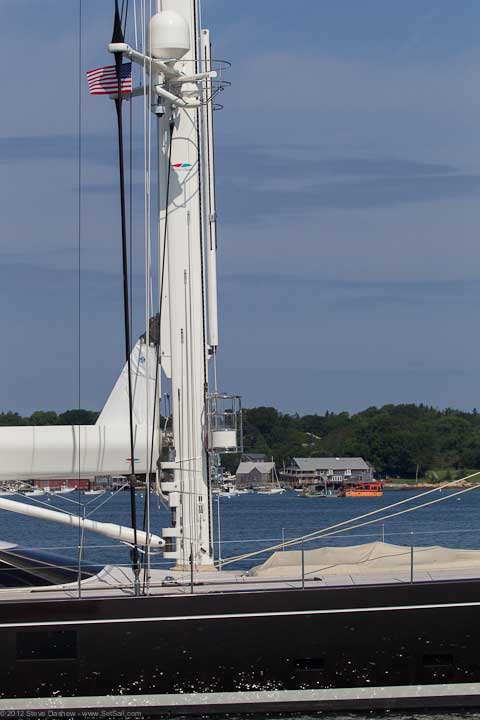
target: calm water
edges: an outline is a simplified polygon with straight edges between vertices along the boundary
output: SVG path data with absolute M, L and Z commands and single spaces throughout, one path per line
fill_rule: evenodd
M 380 498 L 302 498 L 293 492 L 271 496 L 250 494 L 233 497 L 214 498 L 213 509 L 216 542 L 218 538 L 217 528 L 218 506 L 220 501 L 221 552 L 224 558 L 263 548 L 315 530 L 327 527 L 409 498 L 413 501 L 385 513 L 393 512 L 413 506 L 420 493 L 413 491 L 388 491 Z M 454 491 L 443 491 L 417 501 L 424 502 L 439 498 L 445 500 L 434 505 L 387 520 L 306 545 L 307 549 L 321 544 L 336 546 L 357 544 L 379 540 L 402 545 L 443 545 L 449 547 L 480 548 L 480 489 L 454 497 Z M 0 540 L 10 541 L 28 547 L 54 550 L 73 558 L 77 556 L 78 530 L 0 510 Z M 46 505 L 76 512 L 78 498 L 87 516 L 98 520 L 130 525 L 129 493 L 120 493 L 114 496 L 79 496 L 76 492 L 65 496 L 43 496 L 40 500 Z M 100 536 L 86 533 L 86 559 L 100 564 L 129 562 L 128 549 Z M 152 530 L 161 535 L 161 528 L 169 526 L 169 513 L 162 507 L 152 509 Z M 263 561 L 270 553 L 265 553 L 254 559 L 245 560 L 230 567 L 245 568 Z M 139 527 L 142 527 L 144 498 L 142 493 L 137 493 Z
M 278 542 L 334 525 L 409 498 L 413 501 L 384 513 L 389 514 L 413 506 L 421 493 L 417 491 L 388 491 L 380 498 L 301 498 L 296 492 L 275 496 L 247 495 L 234 498 L 220 498 L 221 522 L 222 557 L 233 556 Z M 323 545 L 337 546 L 359 544 L 378 540 L 401 545 L 428 545 L 441 544 L 449 547 L 480 548 L 480 490 L 475 490 L 456 497 L 453 491 L 442 491 L 417 500 L 421 503 L 440 498 L 445 500 L 429 507 L 369 526 L 356 529 L 305 546 L 308 548 Z M 258 558 L 240 563 L 240 567 L 247 567 L 268 557 L 268 553 Z M 214 510 L 215 514 L 217 500 L 214 499 Z M 263 538 L 265 542 L 259 543 L 258 538 Z
M 217 510 L 220 509 L 220 520 L 223 558 L 266 547 L 277 542 L 329 526 L 409 498 L 417 498 L 421 493 L 409 491 L 390 491 L 381 498 L 300 498 L 295 492 L 277 496 L 247 495 L 230 498 L 213 499 L 215 535 L 217 539 Z M 480 548 L 480 488 L 456 497 L 453 490 L 428 496 L 421 502 L 442 497 L 446 500 L 435 505 L 331 538 L 323 539 L 321 544 L 348 545 L 380 540 L 397 544 L 422 546 L 438 544 L 450 547 Z M 0 511 L 0 540 L 15 542 L 25 547 L 42 548 L 70 556 L 74 565 L 78 543 L 78 531 L 54 524 Z M 58 496 L 39 498 L 49 507 L 56 507 L 76 511 L 78 499 L 88 516 L 100 520 L 129 525 L 130 520 L 129 493 L 121 493 L 115 496 L 96 496 L 86 496 L 73 493 L 66 497 Z M 462 718 L 480 719 L 480 713 L 466 712 L 450 713 L 403 713 L 313 714 L 251 716 L 259 720 L 285 720 L 288 716 L 304 720 L 321 717 L 325 719 L 346 720 L 357 718 L 369 718 L 381 720 L 412 720 L 417 717 L 433 720 L 456 720 Z M 129 562 L 128 550 L 96 535 L 86 534 L 86 558 L 100 564 Z M 153 512 L 153 531 L 158 533 L 169 524 L 169 514 L 165 509 L 154 507 Z M 244 568 L 262 562 L 270 553 L 266 553 L 258 557 L 235 565 Z M 143 522 L 143 493 L 137 493 L 139 527 Z M 413 506 L 413 501 L 389 512 Z

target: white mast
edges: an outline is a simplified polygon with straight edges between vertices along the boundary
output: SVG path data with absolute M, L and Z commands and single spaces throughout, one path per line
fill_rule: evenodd
M 207 281 L 208 303 L 207 307 L 208 313 L 208 342 L 214 354 L 219 343 L 218 334 L 217 268 L 217 248 L 215 178 L 214 149 L 213 120 L 213 101 L 205 103 L 202 108 L 203 138 L 205 162 L 205 223 L 207 231 L 206 246 Z M 209 30 L 203 29 L 201 39 L 203 67 L 207 72 L 211 70 L 211 55 L 210 34 Z M 206 97 L 212 97 L 212 79 L 208 77 L 204 80 Z
M 159 242 L 159 283 L 162 288 L 162 338 L 161 357 L 166 359 L 166 373 L 171 379 L 171 391 L 173 443 L 168 460 L 160 458 L 161 490 L 167 494 L 172 514 L 172 527 L 162 529 L 168 544 L 163 556 L 176 561 L 177 568 L 186 568 L 192 563 L 197 570 L 213 569 L 212 528 L 209 477 L 210 454 L 237 449 L 236 416 L 230 409 L 221 410 L 229 396 L 208 396 L 208 350 L 215 352 L 218 343 L 216 273 L 216 248 L 211 79 L 217 75 L 211 69 L 209 32 L 204 30 L 199 38 L 197 0 L 157 0 L 157 11 L 150 21 L 148 56 L 123 44 L 116 43 L 109 46 L 110 52 L 119 52 L 147 69 L 152 87 L 134 89 L 133 95 L 151 91 L 153 98 L 152 110 L 158 122 Z M 169 325 L 169 340 L 165 349 L 165 329 Z M 209 333 L 207 345 L 207 314 Z
M 199 569 L 213 566 L 208 498 L 209 494 L 207 459 L 205 444 L 205 406 L 207 387 L 203 253 L 202 243 L 200 129 L 197 105 L 200 99 L 198 83 L 170 83 L 159 74 L 159 102 L 165 110 L 158 118 L 160 145 L 159 159 L 160 223 L 160 238 L 162 243 L 166 227 L 167 245 L 165 251 L 168 280 L 168 318 L 170 327 L 171 391 L 174 448 L 170 462 L 161 464 L 169 476 L 161 487 L 169 493 L 169 504 L 172 509 L 172 527 L 163 530 L 164 537 L 176 539 L 164 556 L 175 560 L 178 567 L 187 567 L 192 561 Z M 150 24 L 150 53 L 165 61 L 183 54 L 178 62 L 168 64 L 187 77 L 199 72 L 197 53 L 197 21 L 194 0 L 164 0 Z M 193 104 L 192 108 L 179 107 L 168 95 L 181 93 L 184 100 Z M 165 196 L 169 184 L 169 198 Z

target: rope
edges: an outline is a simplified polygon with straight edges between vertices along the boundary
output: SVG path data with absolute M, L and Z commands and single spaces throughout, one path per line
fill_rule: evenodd
M 357 525 L 351 526 L 351 523 L 389 510 L 429 495 L 459 482 L 467 480 L 480 475 L 480 470 L 458 480 L 449 481 L 436 488 L 426 491 L 417 496 L 411 497 L 392 504 L 384 508 L 381 508 L 333 525 L 293 539 L 286 542 L 277 544 L 264 549 L 222 560 L 222 566 L 263 554 L 267 552 L 272 552 L 287 547 L 293 546 L 316 539 L 327 537 L 339 533 L 330 531 L 343 527 L 343 530 L 337 530 L 340 532 L 346 531 L 378 522 L 412 511 L 440 502 L 447 500 L 458 495 L 479 488 L 478 484 L 462 490 L 457 493 L 440 498 L 437 500 L 428 502 L 412 508 Z

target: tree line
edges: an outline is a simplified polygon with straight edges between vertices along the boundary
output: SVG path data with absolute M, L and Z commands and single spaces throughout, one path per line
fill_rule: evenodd
M 261 453 L 274 458 L 278 467 L 289 463 L 292 457 L 360 456 L 371 463 L 380 476 L 409 478 L 426 476 L 437 480 L 440 473 L 445 477 L 446 471 L 480 468 L 480 415 L 475 407 L 470 413 L 450 408 L 443 410 L 421 404 L 389 404 L 382 407 L 371 407 L 354 415 L 347 412 L 304 415 L 282 413 L 272 407 L 258 407 L 245 410 L 243 420 L 245 450 Z
M 35 426 L 58 425 L 91 425 L 95 423 L 99 415 L 98 412 L 81 409 L 72 409 L 59 414 L 54 411 L 36 411 L 29 416 L 22 416 L 16 412 L 0 412 L 0 426 Z
M 470 413 L 450 408 L 443 410 L 421 404 L 389 404 L 382 407 L 371 407 L 354 415 L 347 412 L 303 415 L 283 413 L 272 407 L 257 407 L 243 410 L 244 450 L 264 454 L 269 458 L 273 457 L 278 467 L 289 464 L 292 457 L 342 456 L 360 456 L 369 461 L 381 476 L 409 478 L 450 471 L 480 468 L 480 415 L 475 408 Z M 0 413 L 0 425 L 61 425 L 94 424 L 98 416 L 97 412 L 77 408 L 58 414 L 53 411 L 37 411 L 25 418 L 14 412 Z M 226 467 L 232 471 L 236 470 L 239 456 L 224 456 L 223 460 Z

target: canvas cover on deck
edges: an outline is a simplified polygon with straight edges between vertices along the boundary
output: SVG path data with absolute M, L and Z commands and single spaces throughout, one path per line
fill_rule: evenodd
M 411 547 L 401 546 L 379 542 L 373 542 L 360 545 L 336 547 L 327 547 L 309 550 L 305 550 L 305 576 L 324 575 L 354 575 L 397 573 L 406 573 L 410 571 L 411 561 Z M 478 569 L 480 575 L 480 550 L 452 549 L 439 546 L 414 547 L 414 566 L 416 571 L 432 572 L 442 570 L 449 571 Z M 295 578 L 301 574 L 301 550 L 287 550 L 273 553 L 264 563 L 252 569 L 249 576 Z

